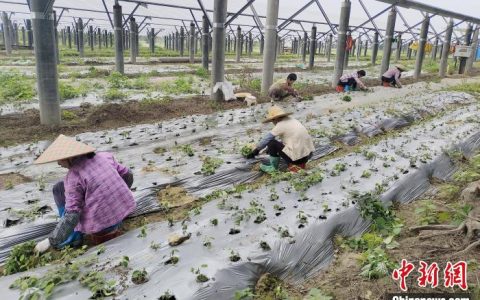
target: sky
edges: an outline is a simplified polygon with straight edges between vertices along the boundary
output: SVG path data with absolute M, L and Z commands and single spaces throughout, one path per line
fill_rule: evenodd
M 468 15 L 480 17 L 480 0 L 416 0 L 419 2 Z M 71 10 L 68 12 L 64 12 L 60 24 L 61 28 L 72 24 L 73 17 L 94 18 L 89 25 L 93 25 L 106 29 L 111 29 L 106 13 L 83 12 Z M 174 18 L 192 19 L 190 12 L 185 10 L 148 5 L 148 8 L 140 7 L 135 14 Z M 102 0 L 56 0 L 54 6 L 59 7 L 64 6 L 97 10 L 104 10 Z M 279 17 L 287 18 L 311 0 L 280 0 Z M 144 24 L 151 23 L 146 28 L 153 27 L 157 30 L 161 29 L 165 33 L 173 32 L 178 26 L 182 26 L 182 22 L 178 20 L 167 20 L 154 19 L 146 20 Z M 338 23 L 339 19 L 341 0 L 319 0 L 331 22 Z M 24 18 L 29 17 L 28 6 L 0 3 L 0 11 L 17 11 L 12 19 L 22 23 Z M 300 19 L 315 22 L 325 22 L 325 19 L 314 2 L 313 4 L 296 17 Z M 352 4 L 350 25 L 355 26 L 366 21 L 367 17 L 358 0 L 351 0 Z M 411 9 L 399 8 L 400 12 L 410 27 L 423 19 L 422 14 L 418 11 Z M 374 15 L 390 5 L 374 0 L 362 0 L 370 13 Z M 151 2 L 172 4 L 195 7 L 199 8 L 197 0 L 147 0 Z M 431 19 L 431 31 L 432 37 L 434 31 L 441 32 L 445 29 L 446 24 L 442 17 L 436 16 Z M 248 0 L 228 0 L 228 12 L 237 12 Z M 267 0 L 255 0 L 253 5 L 259 15 L 266 15 Z M 233 23 L 232 30 L 237 25 L 255 25 L 252 17 L 239 16 Z M 310 31 L 312 24 L 307 23 L 289 25 L 288 29 L 303 30 Z M 375 23 L 381 30 L 386 27 L 387 13 L 375 19 Z M 124 13 L 129 13 L 134 9 L 135 4 L 121 1 Z M 396 30 L 405 31 L 407 27 L 397 15 Z M 317 24 L 317 31 L 321 33 L 330 30 L 328 25 Z M 207 9 L 213 9 L 214 0 L 202 0 Z M 192 11 L 196 19 L 199 23 L 202 15 L 201 11 Z M 461 34 L 467 25 L 463 23 L 457 28 L 457 34 Z M 111 11 L 114 0 L 106 0 L 107 6 Z M 26 0 L 6 0 L 11 2 L 26 3 Z M 369 23 L 364 26 L 373 28 L 373 24 Z M 138 22 L 142 21 L 144 17 L 137 17 Z M 246 9 L 245 13 L 252 13 L 250 9 Z M 249 30 L 249 26 L 242 26 L 245 30 Z M 298 34 L 291 31 L 291 35 Z M 56 9 L 58 14 L 61 9 Z M 213 13 L 209 13 L 211 19 Z M 185 21 L 186 26 L 190 25 Z M 261 19 L 264 24 L 265 19 Z

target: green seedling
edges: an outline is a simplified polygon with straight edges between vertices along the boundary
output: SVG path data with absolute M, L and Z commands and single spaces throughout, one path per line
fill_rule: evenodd
M 147 230 L 146 225 L 143 225 L 141 228 L 140 233 L 136 236 L 139 238 L 145 238 L 147 235 Z
M 210 224 L 214 226 L 217 226 L 218 224 L 218 219 L 214 218 L 212 219 L 210 219 Z
M 330 173 L 331 176 L 337 176 L 342 172 L 346 170 L 346 163 L 338 163 L 334 165 L 333 169 Z
M 206 282 L 210 280 L 206 275 L 202 274 L 199 268 L 196 269 L 192 268 L 191 267 L 191 271 L 195 276 L 196 274 L 196 280 L 198 283 L 202 283 Z M 206 267 L 206 265 L 202 265 L 202 267 Z
M 142 284 L 148 281 L 148 274 L 146 270 L 144 269 L 142 270 L 137 270 L 133 271 L 131 278 L 131 281 L 136 284 Z
M 232 262 L 236 262 L 240 260 L 241 260 L 241 258 L 238 252 L 236 252 L 232 250 L 230 253 L 229 260 Z
M 270 251 L 271 249 L 271 248 L 267 242 L 265 241 L 261 241 L 260 244 L 260 248 L 265 251 Z
M 362 173 L 361 178 L 370 178 L 371 176 L 371 172 L 368 170 L 364 170 Z
M 105 252 L 106 249 L 104 245 L 100 245 L 97 250 L 96 254 L 99 255 Z
M 241 149 L 240 152 L 242 156 L 246 158 L 247 157 L 253 152 L 252 145 L 250 144 L 246 144 L 248 145 L 244 145 Z
M 223 163 L 223 160 L 219 158 L 216 158 L 207 156 L 203 158 L 203 162 L 202 166 L 201 171 L 204 175 L 211 175 L 215 174 L 216 169 L 220 167 Z
M 129 263 L 129 261 L 130 261 L 128 256 L 123 256 L 121 261 L 119 262 L 119 266 L 121 266 L 125 268 L 128 267 Z
M 161 245 L 162 244 L 156 243 L 155 243 L 152 241 L 150 245 L 150 248 L 156 251 L 159 249 L 160 249 Z
M 170 291 L 167 290 L 164 294 L 159 297 L 158 300 L 175 300 L 177 299 L 174 294 L 171 294 Z
M 165 265 L 170 264 L 174 265 L 178 263 L 179 261 L 179 257 L 175 255 L 176 254 L 174 253 L 179 251 L 175 249 L 171 251 L 169 259 L 165 261 Z
M 115 294 L 116 283 L 114 280 L 108 281 L 105 279 L 105 275 L 101 272 L 93 270 L 83 274 L 79 279 L 80 283 L 84 286 L 88 288 L 92 293 L 91 299 L 98 299 L 111 296 Z

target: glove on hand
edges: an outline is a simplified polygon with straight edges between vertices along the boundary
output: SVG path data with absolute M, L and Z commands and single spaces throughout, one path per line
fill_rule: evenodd
M 35 252 L 42 253 L 46 252 L 50 247 L 50 242 L 48 238 L 47 238 L 38 243 L 37 244 L 35 247 Z
M 247 159 L 252 159 L 259 154 L 260 150 L 256 148 L 247 156 Z

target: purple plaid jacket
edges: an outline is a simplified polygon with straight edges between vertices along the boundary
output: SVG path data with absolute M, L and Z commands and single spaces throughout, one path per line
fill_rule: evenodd
M 88 234 L 98 232 L 120 222 L 135 209 L 136 204 L 131 192 L 121 176 L 125 175 L 129 169 L 116 162 L 112 154 L 105 152 L 100 152 L 90 159 L 84 157 L 77 159 L 69 170 L 66 176 L 65 181 L 66 211 L 73 212 L 78 212 L 80 216 L 79 222 L 75 229 L 77 231 Z

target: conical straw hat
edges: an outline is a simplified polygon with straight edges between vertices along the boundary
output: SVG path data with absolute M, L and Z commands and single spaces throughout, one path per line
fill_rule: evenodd
M 402 70 L 402 71 L 406 71 L 406 67 L 404 65 L 400 64 L 396 64 L 395 67 Z
M 81 155 L 93 152 L 97 149 L 83 143 L 79 142 L 72 138 L 63 135 L 59 135 L 55 141 L 46 149 L 34 163 L 35 164 L 41 164 L 60 160 L 70 158 Z
M 273 106 L 268 109 L 268 110 L 266 118 L 263 122 L 264 123 L 270 122 L 275 119 L 290 115 L 293 113 L 289 112 L 285 112 L 281 107 L 277 106 Z

